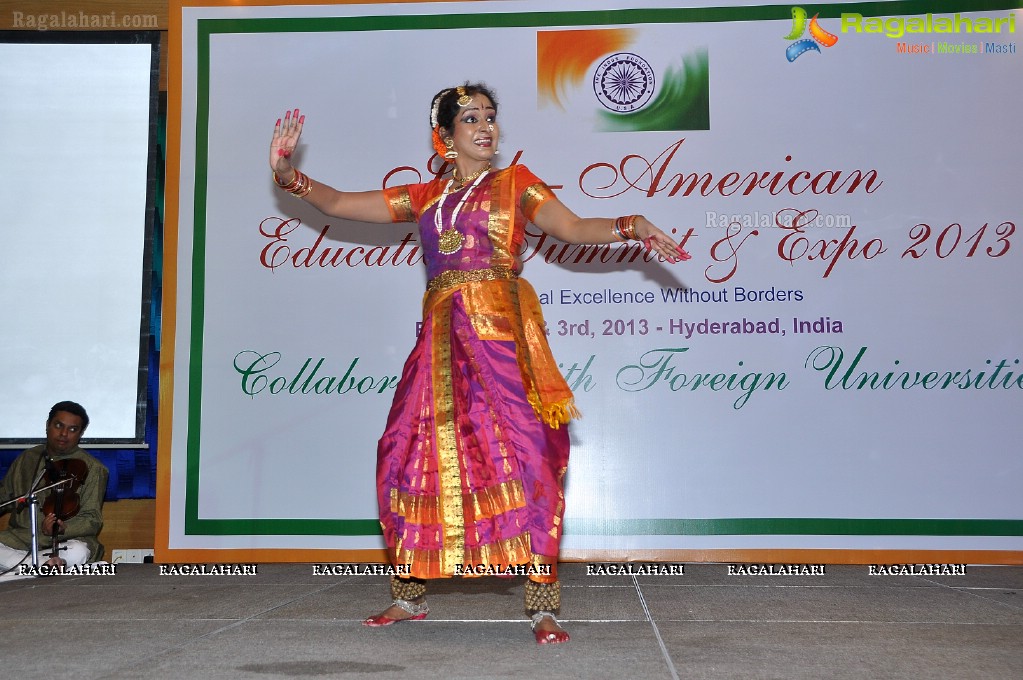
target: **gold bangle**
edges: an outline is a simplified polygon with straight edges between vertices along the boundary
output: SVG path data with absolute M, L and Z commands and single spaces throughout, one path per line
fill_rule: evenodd
M 288 186 L 294 183 L 295 179 L 288 183 L 282 182 L 280 176 L 274 170 L 273 175 L 274 182 L 278 185 L 277 186 L 283 189 Z M 297 178 L 297 168 L 296 170 L 296 180 Z
M 275 171 L 273 174 L 274 180 L 278 187 L 289 193 L 294 193 L 300 190 L 305 183 L 307 183 L 308 179 L 302 172 L 295 168 L 294 170 L 295 174 L 294 179 L 287 183 L 282 183 L 280 178 Z
M 287 192 L 299 198 L 303 198 L 311 192 L 312 184 L 307 175 L 295 168 L 295 176 L 292 181 L 286 184 L 281 183 L 279 176 L 274 171 L 274 180 L 278 187 Z
M 630 215 L 624 218 L 624 224 L 622 230 L 623 235 L 624 235 L 631 240 L 637 240 L 635 229 L 636 220 L 638 216 L 636 215 Z
M 636 221 L 639 215 L 620 216 L 615 220 L 613 232 L 617 236 L 623 240 L 638 240 L 635 230 Z

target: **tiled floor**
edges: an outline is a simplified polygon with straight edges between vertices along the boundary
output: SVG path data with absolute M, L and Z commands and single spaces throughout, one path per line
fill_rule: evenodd
M 116 576 L 36 578 L 0 583 L 0 667 L 5 678 L 43 678 L 72 668 L 78 678 L 502 678 L 1023 678 L 1023 567 L 967 567 L 967 575 L 942 577 L 870 576 L 866 566 L 828 566 L 824 576 L 728 576 L 726 565 L 687 564 L 683 576 L 587 576 L 584 564 L 562 564 L 563 597 L 562 618 L 573 639 L 566 645 L 543 647 L 534 644 L 522 611 L 523 579 L 474 579 L 430 583 L 430 618 L 383 629 L 364 629 L 360 619 L 385 607 L 389 595 L 385 576 L 314 576 L 311 565 L 265 564 L 252 576 L 161 576 L 157 565 L 118 565 Z

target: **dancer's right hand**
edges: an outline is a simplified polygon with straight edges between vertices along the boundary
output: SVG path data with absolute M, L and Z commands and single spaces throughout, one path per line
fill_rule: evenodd
M 300 115 L 300 111 L 296 108 L 292 111 L 288 110 L 282 119 L 278 119 L 274 129 L 271 143 L 269 160 L 272 170 L 285 180 L 290 180 L 292 176 L 292 165 L 289 159 L 297 146 L 304 123 L 304 115 Z

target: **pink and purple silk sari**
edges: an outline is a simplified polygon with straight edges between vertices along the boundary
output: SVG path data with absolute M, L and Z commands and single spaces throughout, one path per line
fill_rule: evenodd
M 446 180 L 393 188 L 385 192 L 394 221 L 418 221 L 430 283 L 424 298 L 423 329 L 405 365 L 378 449 L 377 480 L 381 524 L 393 565 L 409 565 L 412 576 L 425 579 L 448 577 L 480 568 L 501 569 L 520 564 L 550 571 L 550 577 L 530 576 L 537 581 L 555 581 L 564 510 L 563 478 L 567 468 L 569 441 L 566 424 L 576 413 L 571 393 L 550 353 L 538 297 L 532 287 L 518 276 L 525 223 L 553 193 L 523 165 L 489 172 L 478 185 L 448 194 L 442 206 L 441 227 L 448 229 L 458 201 L 466 196 L 455 225 L 464 238 L 461 249 L 446 255 L 439 250 L 436 211 Z

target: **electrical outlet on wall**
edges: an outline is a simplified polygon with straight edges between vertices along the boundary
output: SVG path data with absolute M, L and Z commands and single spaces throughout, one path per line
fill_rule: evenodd
M 147 557 L 152 558 L 154 554 L 154 549 L 120 549 L 112 551 L 111 564 L 140 564 L 145 562 Z

